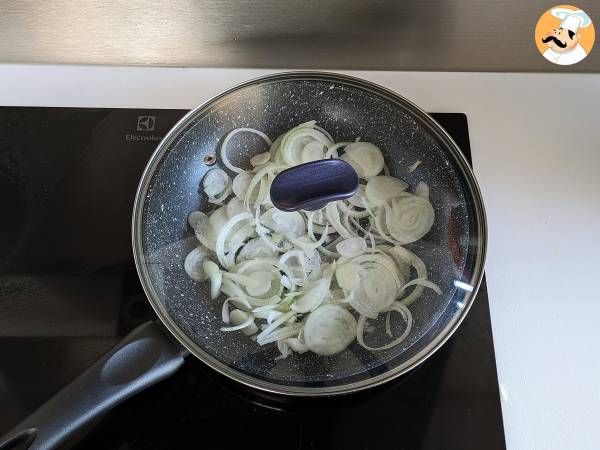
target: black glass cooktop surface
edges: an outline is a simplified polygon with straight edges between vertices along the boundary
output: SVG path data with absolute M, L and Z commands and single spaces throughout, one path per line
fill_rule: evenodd
M 131 207 L 141 172 L 160 139 L 183 114 L 184 110 L 158 110 L 0 107 L 0 198 L 3 210 L 0 226 L 0 436 L 85 369 L 136 325 L 154 317 L 137 279 L 130 244 Z M 454 450 L 505 449 L 505 444 L 485 279 L 472 308 L 461 327 L 442 349 L 409 375 L 367 392 L 329 399 L 292 400 L 268 396 L 234 384 L 190 357 L 176 375 L 130 399 L 79 434 L 68 446 L 80 449 L 122 449 L 240 448 L 329 450 L 424 449 Z M 467 118 L 461 113 L 432 114 L 470 158 Z

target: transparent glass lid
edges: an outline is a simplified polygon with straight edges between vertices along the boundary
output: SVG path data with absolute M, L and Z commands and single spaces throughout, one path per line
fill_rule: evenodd
M 406 100 L 387 90 L 363 81 L 333 74 L 307 73 L 289 73 L 271 76 L 249 82 L 227 91 L 188 114 L 165 138 L 150 161 L 141 183 L 134 214 L 134 249 L 141 278 L 151 302 L 166 326 L 192 353 L 219 371 L 239 381 L 259 388 L 281 393 L 318 395 L 353 391 L 379 383 L 409 370 L 435 351 L 451 334 L 466 314 L 482 276 L 486 236 L 483 204 L 474 177 L 459 149 L 433 119 Z M 246 127 L 260 130 L 273 140 L 298 125 L 312 120 L 329 133 L 335 142 L 370 142 L 380 148 L 390 175 L 405 181 L 411 194 L 421 182 L 427 185 L 435 219 L 430 231 L 421 238 L 402 247 L 423 261 L 427 271 L 427 279 L 439 287 L 441 295 L 425 285 L 422 295 L 408 306 L 412 320 L 410 332 L 400 344 L 389 349 L 374 351 L 364 348 L 355 339 L 341 352 L 331 355 L 293 352 L 283 359 L 276 343 L 261 345 L 239 331 L 223 332 L 222 306 L 227 294 L 211 301 L 209 282 L 196 282 L 184 271 L 184 259 L 199 243 L 187 220 L 191 210 L 210 214 L 218 207 L 209 203 L 201 182 L 208 170 L 223 168 L 232 178 L 236 175 L 224 166 L 218 150 L 227 134 L 237 128 Z M 386 333 L 386 312 L 364 324 L 364 343 L 370 347 L 382 346 L 403 334 L 407 325 L 405 314 L 391 312 L 389 326 L 393 338 Z M 252 133 L 240 133 L 229 141 L 227 154 L 233 164 L 250 169 L 250 157 L 270 149 L 262 138 Z M 413 268 L 398 270 L 403 284 L 423 275 Z M 398 298 L 405 298 L 419 285 L 404 289 Z M 306 325 L 307 315 L 298 314 L 295 322 Z M 349 313 L 360 323 L 360 314 L 350 307 Z M 268 326 L 267 319 L 257 319 L 254 324 Z M 376 234 L 374 223 L 366 224 L 357 220 Z M 283 300 L 289 291 L 285 288 L 279 294 Z M 322 262 L 332 260 L 321 251 Z M 394 246 L 381 238 L 377 244 Z M 331 289 L 338 290 L 334 274 Z M 215 255 L 209 252 L 211 260 L 217 261 Z M 372 270 L 382 267 L 371 263 Z

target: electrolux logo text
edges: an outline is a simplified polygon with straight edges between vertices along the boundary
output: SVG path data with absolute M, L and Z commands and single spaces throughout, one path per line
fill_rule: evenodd
M 161 141 L 163 136 L 158 136 L 154 134 L 147 134 L 155 130 L 156 122 L 156 116 L 146 115 L 142 115 L 137 117 L 137 122 L 136 131 L 142 132 L 138 134 L 125 134 L 125 141 L 154 141 L 156 142 Z

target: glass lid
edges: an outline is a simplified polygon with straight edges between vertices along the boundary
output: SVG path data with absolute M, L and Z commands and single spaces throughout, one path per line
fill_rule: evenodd
M 145 170 L 137 196 L 133 220 L 133 242 L 138 271 L 150 301 L 167 328 L 191 353 L 227 376 L 260 389 L 291 395 L 315 395 L 351 392 L 382 383 L 415 367 L 446 341 L 467 313 L 482 277 L 486 242 L 485 215 L 481 196 L 471 170 L 455 143 L 432 118 L 401 96 L 371 83 L 337 74 L 298 72 L 272 75 L 244 83 L 223 93 L 187 114 L 162 141 Z M 283 212 L 273 207 L 269 195 L 270 185 L 280 172 L 299 163 L 332 157 L 343 159 L 355 169 L 362 184 L 354 198 L 331 203 L 317 211 Z

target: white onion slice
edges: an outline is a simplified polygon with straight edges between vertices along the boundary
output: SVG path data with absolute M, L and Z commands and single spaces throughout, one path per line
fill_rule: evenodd
M 245 220 L 252 219 L 253 215 L 248 212 L 243 212 L 236 215 L 227 221 L 225 225 L 220 230 L 216 240 L 215 249 L 216 254 L 219 261 L 222 266 L 228 268 L 229 264 L 225 256 L 224 249 L 225 240 L 234 225 Z
M 211 285 L 211 297 L 214 301 L 219 295 L 221 290 L 222 280 L 222 274 L 218 266 L 213 262 L 209 260 L 205 260 L 203 264 L 203 269 L 206 276 L 210 279 Z
M 425 198 L 427 200 L 429 200 L 429 186 L 425 183 L 421 181 L 420 181 L 415 188 L 415 195 Z
M 198 246 L 187 255 L 184 261 L 184 269 L 188 276 L 194 280 L 200 282 L 204 281 L 207 277 L 202 266 L 203 262 L 207 255 L 206 249 L 202 246 Z
M 396 346 L 403 342 L 409 335 L 412 329 L 413 319 L 410 310 L 404 305 L 398 302 L 396 302 L 389 308 L 400 313 L 406 323 L 405 329 L 402 335 L 385 345 L 378 347 L 372 347 L 365 344 L 363 336 L 367 318 L 365 316 L 361 316 L 358 321 L 357 328 L 357 340 L 359 344 L 368 350 L 375 351 L 385 350 Z
M 343 264 L 338 264 L 335 273 L 337 282 L 340 287 L 347 290 L 352 291 L 357 290 L 360 286 L 360 265 L 355 263 L 350 262 Z
M 344 257 L 348 258 L 352 258 L 363 254 L 367 249 L 367 245 L 364 238 L 360 237 L 353 237 L 344 240 L 340 242 L 336 245 L 336 249 L 339 254 Z
M 188 216 L 188 225 L 195 230 L 199 227 L 204 228 L 208 223 L 209 218 L 205 213 L 198 211 L 192 211 Z
M 291 311 L 281 315 L 278 319 L 274 321 L 263 330 L 257 337 L 257 343 L 263 345 L 268 338 L 271 333 L 275 330 L 282 324 L 290 318 L 295 315 L 295 312 Z
M 222 205 L 222 204 L 232 192 L 232 184 L 233 183 L 229 182 L 226 187 L 224 191 L 218 196 L 216 197 L 210 197 L 208 198 L 208 202 L 213 204 Z
M 246 242 L 246 243 L 242 248 L 237 256 L 237 262 L 240 263 L 241 261 L 269 257 L 276 257 L 279 253 L 266 243 L 260 238 L 254 238 Z
M 383 170 L 384 164 L 383 156 L 381 150 L 373 144 L 366 142 L 355 142 L 345 147 L 345 153 L 341 158 L 350 164 L 356 171 L 359 176 L 364 179 L 368 179 L 379 174 Z
M 253 156 L 250 160 L 251 165 L 256 167 L 260 165 L 265 164 L 270 160 L 270 152 L 265 152 Z
M 247 172 L 240 172 L 233 180 L 232 186 L 235 196 L 240 200 L 244 201 L 251 181 L 252 181 L 253 175 Z
M 301 162 L 305 163 L 314 161 L 324 159 L 326 147 L 322 143 L 318 141 L 314 141 L 309 143 L 302 148 L 301 155 Z
M 284 234 L 290 234 L 296 237 L 304 235 L 306 231 L 304 220 L 301 214 L 297 211 L 291 212 L 282 211 L 275 208 L 271 208 L 264 213 L 261 217 L 261 223 L 270 228 Z
M 235 309 L 230 312 L 230 319 L 234 326 L 228 327 L 223 327 L 219 330 L 226 332 L 241 330 L 244 335 L 249 336 L 256 333 L 258 329 L 254 323 L 254 318 L 252 315 L 238 309 Z
M 408 184 L 401 180 L 390 176 L 382 175 L 370 178 L 367 184 L 365 191 L 368 201 L 374 206 L 381 206 L 388 200 L 403 194 L 408 187 Z
M 248 205 L 257 201 L 257 203 L 260 199 L 261 194 L 259 189 L 256 200 L 254 200 L 252 195 L 255 189 L 263 179 L 263 178 L 268 177 L 270 173 L 280 168 L 281 167 L 276 165 L 270 164 L 266 164 L 257 172 L 251 180 L 246 189 L 244 200 L 244 203 Z M 264 183 L 263 185 L 263 192 L 264 190 Z M 262 195 L 264 198 L 264 191 Z
M 298 335 L 304 324 L 292 324 L 281 328 L 274 331 L 269 335 L 261 339 L 259 342 L 260 345 L 265 345 L 272 342 L 283 340 L 285 340 L 291 337 Z
M 276 304 L 280 302 L 281 298 L 279 296 L 275 296 L 267 298 L 257 298 L 250 296 L 239 286 L 232 281 L 226 278 L 222 279 L 222 285 L 221 290 L 224 294 L 230 297 L 235 298 L 242 299 L 247 302 L 253 307 L 258 307 L 272 304 Z
M 234 172 L 239 173 L 243 172 L 243 169 L 237 167 L 232 165 L 227 156 L 227 146 L 232 137 L 241 132 L 249 132 L 257 135 L 261 137 L 270 147 L 272 144 L 272 142 L 268 136 L 264 133 L 258 130 L 250 128 L 239 128 L 231 131 L 225 138 L 222 144 L 221 149 L 221 158 L 225 166 Z
M 286 133 L 283 138 L 280 145 L 279 150 L 283 160 L 288 166 L 296 165 L 301 163 L 300 154 L 302 148 L 310 142 L 317 141 L 326 147 L 332 144 L 328 137 L 320 131 L 313 128 L 316 121 L 311 121 L 294 128 Z
M 297 313 L 306 313 L 312 311 L 322 304 L 329 291 L 330 279 L 324 279 L 315 283 L 315 285 L 306 293 L 298 299 L 291 305 L 291 309 Z
M 366 186 L 361 184 L 356 194 L 348 199 L 348 202 L 352 205 L 356 207 L 363 208 L 367 208 L 368 206 L 372 206 L 369 202 L 366 195 Z
M 205 193 L 210 197 L 216 197 L 223 193 L 231 181 L 229 177 L 226 172 L 221 169 L 211 169 L 205 174 L 203 181 L 203 188 Z
M 420 165 L 422 161 L 420 160 L 418 160 L 414 162 L 416 163 L 411 164 L 408 168 L 408 172 L 411 173 Z
M 249 211 L 238 197 L 234 197 L 227 203 L 226 208 L 226 214 L 229 219 L 240 213 Z
M 289 338 L 285 340 L 285 342 L 289 347 L 291 349 L 296 352 L 301 353 L 303 353 L 309 350 L 308 346 L 297 338 Z
M 287 236 L 287 239 L 293 244 L 304 251 L 307 256 L 311 255 L 315 249 L 321 247 L 324 243 L 327 237 L 327 232 L 330 226 L 326 226 L 324 233 L 318 241 L 311 243 L 305 242 L 311 240 L 307 237 L 306 241 L 301 238 L 295 238 L 291 236 Z
M 262 296 L 270 291 L 272 283 L 273 278 L 271 274 L 267 272 L 253 272 L 251 278 L 253 282 L 246 285 L 246 289 L 249 295 L 256 297 Z
M 386 210 L 386 225 L 392 237 L 402 244 L 412 243 L 420 239 L 430 231 L 435 219 L 435 212 L 430 202 L 422 197 L 411 195 L 411 196 L 393 199 L 391 203 L 391 215 Z
M 332 157 L 337 158 L 339 158 L 338 151 L 340 149 L 352 143 L 350 142 L 341 142 L 329 146 L 327 151 L 324 157 L 324 159 L 328 159 Z
M 321 306 L 312 312 L 309 316 L 304 327 L 304 340 L 307 347 L 312 351 L 320 355 L 332 355 L 341 352 L 355 339 L 357 326 L 355 318 L 349 311 L 342 307 L 334 304 L 329 304 Z
M 344 238 L 350 238 L 351 234 L 344 227 L 341 223 L 340 218 L 339 211 L 335 202 L 331 202 L 326 206 L 325 210 L 327 219 L 334 229 Z
M 434 283 L 433 282 L 423 278 L 417 278 L 407 283 L 403 286 L 403 289 L 416 285 L 418 285 L 432 289 L 437 294 L 441 296 L 442 292 L 438 285 Z

